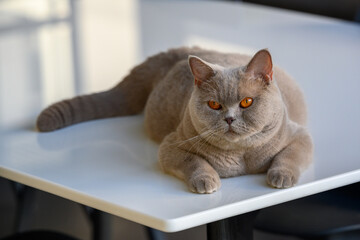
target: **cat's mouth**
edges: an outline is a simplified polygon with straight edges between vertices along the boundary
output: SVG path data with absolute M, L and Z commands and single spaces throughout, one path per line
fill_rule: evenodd
M 238 141 L 238 140 L 247 138 L 249 135 L 249 133 L 247 132 L 243 132 L 240 128 L 240 132 L 238 129 L 234 130 L 234 128 L 230 126 L 229 127 L 224 133 L 224 137 L 229 140 L 233 142 L 234 141 Z
M 233 130 L 233 129 L 230 125 L 228 129 L 225 133 L 225 134 L 230 135 L 238 135 L 239 133 Z
M 229 142 L 235 143 L 235 142 L 239 141 L 240 136 L 241 135 L 230 126 L 227 130 L 226 132 L 225 130 L 223 137 Z

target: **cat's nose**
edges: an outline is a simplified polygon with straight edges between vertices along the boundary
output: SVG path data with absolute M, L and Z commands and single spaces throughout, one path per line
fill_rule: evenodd
M 235 122 L 235 118 L 231 117 L 227 117 L 223 120 L 226 121 L 230 126 L 234 120 Z

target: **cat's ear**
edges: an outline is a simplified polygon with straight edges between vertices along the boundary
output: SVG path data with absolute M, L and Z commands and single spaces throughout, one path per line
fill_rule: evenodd
M 254 78 L 261 78 L 268 84 L 272 82 L 273 68 L 272 59 L 270 53 L 267 49 L 263 49 L 263 50 L 258 51 L 251 60 L 247 66 L 245 72 L 250 76 Z
M 200 86 L 202 82 L 204 82 L 206 81 L 214 75 L 215 73 L 210 64 L 206 62 L 198 57 L 190 55 L 188 59 L 189 65 L 192 73 L 195 79 L 195 85 Z

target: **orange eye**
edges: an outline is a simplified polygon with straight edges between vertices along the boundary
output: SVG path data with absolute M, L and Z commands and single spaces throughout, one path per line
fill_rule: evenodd
M 222 108 L 221 104 L 217 103 L 219 102 L 213 101 L 209 101 L 208 103 L 209 107 L 215 110 L 218 110 Z
M 253 102 L 253 99 L 249 97 L 244 98 L 240 103 L 240 105 L 242 108 L 246 108 L 251 106 Z

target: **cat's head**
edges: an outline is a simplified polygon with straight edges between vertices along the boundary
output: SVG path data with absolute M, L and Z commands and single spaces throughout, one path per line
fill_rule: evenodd
M 273 67 L 271 56 L 267 50 L 259 50 L 246 66 L 241 66 L 234 68 L 227 68 L 207 62 L 195 56 L 189 56 L 189 65 L 195 80 L 195 88 L 192 94 L 189 106 L 190 113 L 193 124 L 199 134 L 213 143 L 225 144 L 227 143 L 245 145 L 256 145 L 261 144 L 262 138 L 269 135 L 273 130 L 283 115 L 284 109 L 284 105 L 278 88 L 272 79 Z

